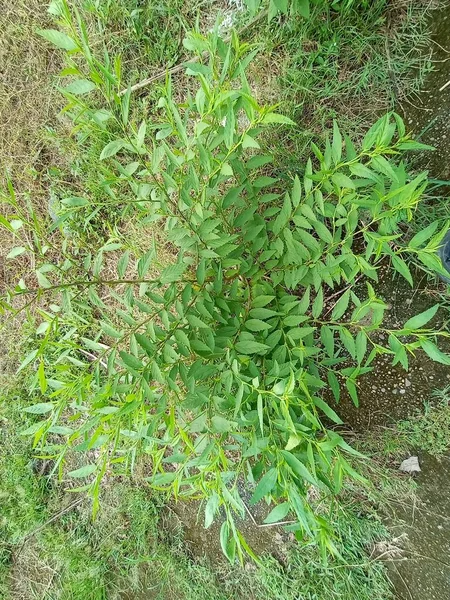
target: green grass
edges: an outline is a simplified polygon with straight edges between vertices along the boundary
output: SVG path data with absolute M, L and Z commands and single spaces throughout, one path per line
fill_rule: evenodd
M 360 137 L 381 112 L 393 109 L 407 96 L 419 90 L 425 73 L 432 67 L 426 52 L 429 45 L 428 10 L 438 5 L 420 1 L 398 3 L 385 0 L 375 0 L 369 9 L 353 9 L 343 12 L 336 12 L 322 4 L 314 8 L 309 19 L 281 19 L 266 26 L 256 37 L 262 47 L 261 55 L 255 60 L 261 62 L 261 72 L 255 67 L 255 79 L 262 96 L 281 104 L 282 110 L 298 123 L 299 131 L 286 130 L 279 139 L 272 140 L 275 149 L 283 148 L 283 160 L 291 160 L 294 168 L 299 169 L 299 162 L 309 150 L 309 141 L 319 139 L 332 128 L 332 120 L 337 119 L 342 129 L 354 138 Z M 271 77 L 273 72 L 279 75 L 275 78 Z
M 142 2 L 138 0 L 106 0 L 100 3 L 92 0 L 76 0 L 85 17 L 91 18 L 94 37 L 105 36 L 106 46 L 112 55 L 122 54 L 124 68 L 130 81 L 140 76 L 149 77 L 154 69 L 164 69 L 173 65 L 181 58 L 185 51 L 182 44 L 186 31 L 194 26 L 199 12 L 207 14 L 214 9 L 215 0 L 193 0 L 189 2 L 182 0 L 163 0 L 159 2 Z

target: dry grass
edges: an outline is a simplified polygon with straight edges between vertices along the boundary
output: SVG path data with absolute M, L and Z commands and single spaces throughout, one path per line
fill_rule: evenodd
M 52 83 L 52 77 L 60 70 L 61 60 L 57 52 L 50 49 L 47 43 L 36 34 L 36 28 L 51 27 L 51 17 L 47 12 L 47 3 L 41 0 L 3 0 L 0 12 L 0 120 L 0 189 L 4 187 L 7 172 L 13 181 L 17 194 L 22 198 L 28 197 L 38 210 L 46 210 L 48 199 L 47 168 L 55 161 L 60 160 L 46 141 L 45 129 L 54 125 L 61 100 Z M 17 318 L 0 331 L 0 371 L 6 376 L 17 366 L 20 344 L 24 335 L 20 331 L 22 320 Z M 25 259 L 10 264 L 6 257 L 16 242 L 5 229 L 0 228 L 0 290 L 6 284 L 31 271 L 32 265 Z M 4 206 L 0 206 L 3 215 L 6 211 Z
M 52 87 L 52 76 L 57 73 L 60 67 L 60 58 L 57 53 L 52 51 L 44 40 L 35 34 L 37 27 L 51 27 L 51 20 L 46 11 L 46 3 L 39 0 L 25 0 L 11 1 L 7 0 L 0 13 L 0 27 L 2 34 L 0 41 L 0 115 L 1 119 L 0 136 L 0 164 L 9 170 L 22 190 L 32 191 L 31 184 L 39 186 L 41 178 L 49 162 L 48 150 L 43 133 L 45 127 L 54 125 L 60 99 L 57 93 Z

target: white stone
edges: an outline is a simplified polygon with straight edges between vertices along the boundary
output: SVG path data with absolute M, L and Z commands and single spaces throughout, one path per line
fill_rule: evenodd
M 401 464 L 399 468 L 402 471 L 408 473 L 421 472 L 421 470 L 417 456 L 412 456 L 407 459 L 404 460 Z

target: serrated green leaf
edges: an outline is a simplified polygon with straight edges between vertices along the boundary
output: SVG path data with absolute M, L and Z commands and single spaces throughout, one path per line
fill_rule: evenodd
M 398 144 L 397 148 L 401 150 L 422 150 L 420 151 L 427 150 L 434 150 L 436 149 L 432 146 L 418 142 L 414 140 L 409 140 Z
M 328 371 L 327 375 L 327 379 L 330 387 L 331 389 L 336 402 L 339 402 L 340 398 L 340 387 L 338 379 L 334 372 L 330 371 Z
M 375 182 L 382 181 L 382 178 L 377 174 L 366 166 L 360 163 L 356 163 L 349 166 L 350 170 L 355 176 L 363 178 L 368 179 Z
M 298 207 L 300 203 L 301 199 L 302 191 L 301 183 L 297 175 L 296 175 L 294 179 L 294 183 L 293 184 L 291 198 L 292 196 L 292 203 L 294 207 Z
M 204 285 L 203 284 L 205 280 L 206 266 L 206 260 L 202 259 L 199 263 L 197 267 L 196 274 L 197 280 L 200 285 Z
M 47 29 L 45 30 L 37 30 L 38 35 L 39 35 L 54 45 L 61 49 L 68 51 L 75 51 L 79 49 L 78 44 L 71 38 L 62 32 L 54 29 Z
M 136 340 L 141 347 L 150 357 L 154 355 L 154 346 L 150 339 L 146 336 L 142 334 L 136 333 L 135 336 Z
M 339 188 L 348 189 L 355 189 L 355 185 L 353 181 L 346 175 L 340 172 L 337 172 L 333 174 L 331 178 L 334 184 L 335 183 Z
M 321 340 L 324 347 L 329 357 L 332 358 L 334 355 L 334 334 L 332 329 L 325 325 L 321 327 Z
M 359 400 L 358 396 L 357 389 L 355 382 L 349 379 L 347 379 L 345 383 L 348 391 L 353 402 L 356 407 L 360 406 L 359 405 Z
M 296 447 L 302 442 L 302 438 L 297 435 L 290 435 L 287 444 L 286 442 L 285 450 L 290 451 Z
M 182 276 L 186 269 L 186 265 L 180 263 L 176 264 L 170 265 L 163 270 L 159 277 L 162 284 L 172 283 L 177 282 L 182 278 Z
M 363 361 L 367 351 L 367 337 L 364 331 L 360 331 L 357 335 L 355 340 L 356 354 L 356 358 L 359 364 Z
M 271 295 L 263 295 L 259 296 L 256 296 L 252 301 L 252 307 L 255 308 L 259 308 L 264 307 L 268 304 L 274 299 L 275 299 L 275 296 Z
M 413 237 L 409 242 L 408 246 L 411 248 L 418 248 L 433 235 L 439 225 L 439 221 L 435 221 L 429 225 L 424 229 L 420 231 L 415 235 Z
M 412 317 L 404 324 L 403 328 L 410 330 L 415 330 L 423 328 L 436 314 L 440 306 L 441 305 L 437 304 L 436 305 L 421 313 Z
M 89 464 L 69 472 L 68 471 L 67 475 L 72 478 L 83 478 L 88 476 L 95 472 L 97 469 L 97 465 L 93 464 Z
M 338 164 L 341 159 L 342 153 L 342 137 L 337 123 L 334 119 L 333 124 L 333 131 L 332 152 L 332 156 L 334 164 Z
M 261 307 L 259 308 L 255 308 L 250 310 L 250 313 L 249 313 L 252 318 L 265 320 L 266 319 L 279 315 L 279 313 L 278 312 L 271 309 Z
M 227 521 L 223 521 L 220 532 L 220 542 L 222 550 L 223 554 L 228 557 L 228 547 L 229 531 L 229 527 Z
M 212 417 L 211 421 L 212 427 L 212 431 L 216 433 L 225 433 L 229 431 L 234 428 L 237 424 L 223 417 L 217 415 Z
M 142 368 L 143 368 L 143 363 L 136 357 L 135 356 L 124 351 L 120 351 L 119 354 L 125 366 L 129 367 L 134 370 L 138 370 Z
M 36 335 L 41 335 L 45 333 L 49 328 L 50 327 L 50 323 L 48 321 L 44 321 L 37 327 L 36 331 Z
M 246 328 L 250 330 L 251 331 L 258 332 L 267 330 L 271 329 L 271 325 L 261 320 L 257 319 L 249 319 L 245 324 Z
M 413 279 L 408 266 L 406 262 L 397 255 L 392 255 L 391 259 L 395 270 L 400 274 L 410 283 L 411 287 L 413 287 Z
M 203 341 L 196 339 L 192 339 L 190 342 L 190 346 L 195 353 L 205 354 L 211 354 L 211 350 Z
M 47 277 L 41 272 L 38 269 L 36 272 L 36 276 L 40 287 L 46 289 L 51 287 L 51 283 Z
M 264 344 L 257 342 L 249 340 L 250 341 L 243 341 L 236 343 L 235 349 L 240 353 L 248 355 L 260 353 L 267 351 L 270 347 Z
M 387 176 L 392 182 L 398 182 L 398 177 L 393 167 L 385 157 L 378 155 L 372 158 L 371 163 L 371 167 L 380 173 Z
M 233 170 L 230 164 L 226 162 L 222 165 L 221 170 L 221 174 L 227 177 L 232 177 L 234 174 Z
M 292 209 L 289 194 L 285 194 L 283 206 L 280 212 L 274 222 L 272 227 L 272 231 L 274 235 L 278 235 L 284 228 L 287 224 L 291 214 Z
M 96 89 L 96 85 L 91 81 L 84 79 L 77 79 L 64 88 L 63 89 L 64 92 L 70 93 L 74 95 L 83 95 L 87 94 Z
M 283 324 L 288 327 L 294 327 L 300 325 L 300 324 L 305 322 L 309 318 L 305 315 L 291 315 L 289 316 L 284 318 L 283 320 Z
M 38 431 L 43 431 L 43 430 L 46 426 L 46 425 L 45 421 L 39 421 L 35 423 L 34 423 L 29 427 L 24 430 L 20 430 L 20 435 L 23 436 L 35 435 Z
M 70 207 L 79 207 L 86 206 L 90 203 L 89 202 L 86 198 L 77 196 L 72 196 L 61 199 L 61 203 L 65 206 Z
M 187 315 L 187 319 L 189 323 L 192 327 L 203 329 L 209 329 L 209 326 L 196 316 L 194 315 Z
M 264 520 L 264 523 L 267 524 L 275 523 L 282 520 L 286 517 L 290 510 L 290 504 L 287 502 L 276 505 Z
M 45 414 L 49 412 L 54 409 L 54 404 L 52 403 L 39 403 L 34 405 L 33 405 L 24 409 L 23 408 L 23 412 L 40 415 Z
M 343 422 L 337 414 L 322 398 L 318 397 L 314 397 L 313 400 L 315 405 L 330 419 L 337 424 L 343 424 Z
M 106 145 L 103 149 L 100 155 L 100 160 L 106 159 L 116 155 L 124 146 L 124 142 L 121 140 L 113 140 Z
M 247 134 L 245 134 L 242 142 L 242 146 L 244 149 L 251 148 L 260 149 L 260 146 L 258 142 L 253 138 Z
M 434 343 L 429 340 L 421 340 L 421 346 L 424 351 L 433 361 L 446 365 L 450 365 L 450 356 L 442 352 Z
M 318 484 L 317 480 L 315 479 L 304 464 L 294 455 L 290 452 L 282 449 L 281 453 L 285 459 L 290 468 L 293 470 L 296 475 L 312 484 L 317 486 Z
M 249 504 L 255 504 L 261 500 L 271 492 L 275 486 L 277 481 L 277 471 L 275 468 L 271 468 L 265 473 L 258 483 L 252 496 Z
M 186 74 L 189 75 L 196 75 L 200 74 L 205 75 L 209 75 L 211 74 L 211 70 L 209 66 L 201 64 L 197 62 L 188 62 L 183 64 L 186 69 Z
M 26 248 L 22 246 L 18 246 L 20 247 L 15 247 L 6 255 L 6 259 L 11 259 L 15 258 L 26 252 Z
M 317 220 L 313 222 L 313 227 L 316 232 L 321 239 L 325 242 L 329 244 L 333 244 L 333 237 L 331 233 L 328 229 L 322 222 Z
M 130 254 L 128 250 L 127 250 L 118 261 L 117 268 L 118 274 L 120 278 L 123 278 L 127 269 L 129 262 Z
M 49 432 L 54 434 L 61 435 L 72 435 L 74 431 L 72 428 L 64 426 L 53 426 L 49 428 Z
M 35 359 L 39 351 L 38 349 L 34 349 L 28 354 L 22 362 L 17 371 L 18 374 L 21 370 L 22 370 Z
M 205 522 L 204 526 L 206 530 L 210 527 L 214 520 L 215 513 L 217 512 L 219 505 L 219 499 L 218 495 L 214 492 L 208 500 L 205 507 Z
M 266 115 L 265 116 L 262 121 L 263 124 L 276 124 L 297 125 L 294 121 L 287 117 L 283 115 L 276 113 L 270 113 Z
M 323 310 L 324 304 L 324 299 L 323 288 L 321 287 L 318 292 L 312 306 L 312 314 L 313 318 L 317 319 L 321 314 Z
M 335 306 L 332 312 L 331 318 L 335 321 L 341 318 L 345 313 L 348 307 L 350 298 L 350 290 L 347 290 L 341 297 Z

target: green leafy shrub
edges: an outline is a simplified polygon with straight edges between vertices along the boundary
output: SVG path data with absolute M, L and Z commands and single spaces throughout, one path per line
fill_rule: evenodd
M 64 198 L 56 221 L 46 228 L 9 190 L 10 213 L 1 222 L 20 241 L 9 257 L 22 261 L 32 256 L 37 285 L 26 276 L 1 304 L 14 313 L 39 302 L 41 319 L 30 351 L 19 368 L 32 372 L 30 392 L 37 400 L 26 412 L 43 416 L 25 431 L 43 456 L 53 457 L 60 473 L 70 449 L 87 452 L 87 462 L 66 476 L 87 481 L 77 489 L 91 492 L 96 511 L 101 478 L 128 472 L 143 455 L 151 467 L 150 486 L 176 496 L 205 497 L 205 527 L 222 511 L 221 546 L 230 560 L 250 549 L 236 526 L 235 514 L 245 517 L 247 509 L 241 487 L 246 480 L 254 489 L 250 502 L 276 502 L 265 523 L 285 522 L 298 538 L 313 537 L 324 552 L 334 549 L 332 531 L 320 510 L 308 501 L 312 489 L 323 495 L 339 494 L 346 476 L 360 478 L 347 460 L 356 453 L 331 426 L 342 422 L 325 397 L 329 388 L 338 402 L 342 385 L 358 405 L 358 378 L 368 372 L 377 354 L 391 354 L 395 363 L 408 364 L 408 355 L 421 348 L 436 361 L 450 362 L 435 344 L 436 332 L 427 327 L 439 305 L 411 319 L 396 331 L 382 327 L 386 303 L 374 292 L 380 266 L 389 265 L 413 285 L 406 259 L 411 253 L 428 268 L 441 269 L 435 253 L 443 234 L 433 224 L 408 241 L 402 225 L 411 219 L 427 184 L 426 173 L 410 176 L 400 158 L 403 151 L 424 147 L 409 138 L 399 115 L 387 114 L 372 127 L 358 149 L 334 126 L 332 138 L 322 150 L 315 146 L 301 176 L 271 171 L 271 157 L 261 149 L 257 138 L 267 127 L 295 125 L 273 108 L 258 105 L 244 73 L 255 52 L 234 35 L 227 44 L 216 35 L 189 34 L 184 44 L 197 58 L 185 66 L 192 92 L 177 104 L 169 77 L 156 109 L 159 121 L 140 117 L 129 90 L 122 94 L 121 62 L 94 56 L 82 21 L 74 22 L 65 3 L 59 15 L 66 32 L 46 29 L 40 35 L 66 51 L 68 64 L 62 75 L 72 79 L 62 90 L 81 148 L 104 141 L 98 160 L 99 182 L 105 201 L 77 195 Z M 106 219 L 113 209 L 152 228 L 161 227 L 174 249 L 173 262 L 152 276 L 157 248 L 135 257 L 118 234 L 97 248 L 90 247 L 73 231 L 88 218 Z M 389 336 L 388 347 L 382 344 L 380 332 Z M 116 257 L 113 277 L 110 256 Z

